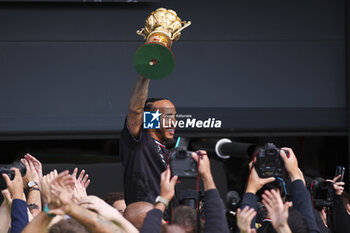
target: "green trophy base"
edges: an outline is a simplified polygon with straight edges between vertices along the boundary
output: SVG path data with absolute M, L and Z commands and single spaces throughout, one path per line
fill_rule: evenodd
M 171 50 L 164 46 L 160 44 L 154 43 L 147 43 L 137 49 L 134 55 L 133 60 L 134 66 L 137 72 L 142 76 L 149 79 L 155 80 L 159 80 L 164 78 L 168 76 L 173 71 L 175 64 L 175 59 L 173 54 Z

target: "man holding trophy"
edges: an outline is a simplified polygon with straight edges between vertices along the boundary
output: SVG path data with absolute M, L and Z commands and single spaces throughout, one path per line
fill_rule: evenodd
M 159 196 L 160 192 L 160 177 L 162 172 L 167 169 L 168 165 L 167 157 L 170 151 L 165 147 L 165 143 L 174 139 L 175 127 L 171 127 L 165 128 L 161 126 L 155 129 L 146 129 L 143 127 L 144 117 L 144 111 L 152 111 L 154 119 L 169 121 L 175 121 L 176 110 L 174 104 L 169 100 L 165 98 L 153 98 L 147 99 L 150 79 L 162 79 L 171 73 L 175 63 L 173 55 L 170 49 L 172 42 L 178 40 L 181 34 L 181 30 L 190 25 L 190 22 L 185 22 L 181 21 L 174 11 L 160 8 L 150 14 L 147 19 L 144 28 L 136 33 L 146 38 L 146 43 L 137 50 L 134 57 L 134 64 L 135 68 L 140 75 L 135 84 L 129 102 L 128 112 L 120 140 L 120 152 L 122 163 L 124 167 L 124 191 L 126 204 L 128 205 L 134 202 L 145 201 L 150 203 L 161 202 L 167 206 L 169 200 L 165 200 Z

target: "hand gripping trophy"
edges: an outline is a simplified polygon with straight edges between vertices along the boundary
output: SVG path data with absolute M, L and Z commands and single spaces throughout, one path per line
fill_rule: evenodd
M 177 41 L 180 37 L 183 29 L 189 26 L 192 22 L 181 21 L 174 10 L 167 10 L 164 8 L 160 8 L 150 14 L 145 23 L 145 27 L 137 31 L 137 34 L 143 36 L 146 41 L 147 42 L 136 50 L 133 60 L 134 66 L 137 72 L 143 77 L 151 79 L 162 79 L 169 75 L 173 70 L 175 63 L 174 55 L 170 49 L 172 45 L 173 41 Z

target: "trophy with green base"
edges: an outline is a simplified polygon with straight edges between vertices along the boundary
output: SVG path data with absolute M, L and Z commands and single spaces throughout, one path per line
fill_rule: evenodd
M 173 71 L 175 64 L 175 59 L 171 49 L 172 43 L 180 38 L 182 30 L 190 25 L 192 22 L 181 21 L 174 10 L 167 10 L 164 8 L 160 8 L 150 14 L 150 16 L 146 19 L 145 27 L 137 31 L 137 34 L 142 36 L 146 39 L 146 43 L 137 49 L 133 59 L 134 66 L 137 72 L 143 77 L 156 80 L 162 79 L 169 75 Z

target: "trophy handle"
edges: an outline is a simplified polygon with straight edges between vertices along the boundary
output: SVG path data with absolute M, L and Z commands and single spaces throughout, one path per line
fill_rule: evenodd
M 145 40 L 147 37 L 144 33 L 144 28 L 140 29 L 142 30 L 138 30 L 135 32 L 139 35 L 144 37 Z
M 173 34 L 173 35 L 171 39 L 173 40 L 179 35 L 181 31 L 191 25 L 191 21 L 181 21 L 181 25 L 182 24 L 184 25 L 174 33 Z

